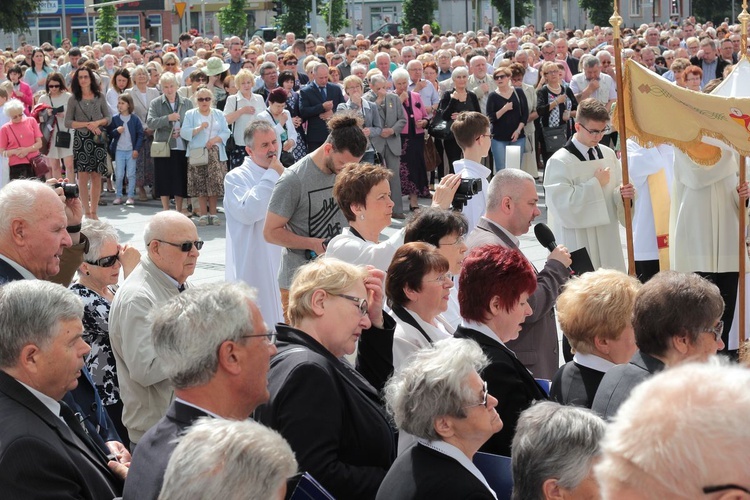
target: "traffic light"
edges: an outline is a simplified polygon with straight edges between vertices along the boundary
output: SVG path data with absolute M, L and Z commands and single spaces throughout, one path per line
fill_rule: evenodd
M 282 2 L 279 0 L 277 0 L 273 2 L 273 7 L 272 9 L 276 16 L 281 15 L 282 13 Z

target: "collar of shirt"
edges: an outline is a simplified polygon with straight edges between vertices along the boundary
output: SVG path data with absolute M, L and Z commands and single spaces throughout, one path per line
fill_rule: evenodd
M 494 221 L 488 218 L 484 217 L 482 217 L 486 220 L 491 224 L 496 227 L 500 229 L 505 234 L 506 234 L 517 247 L 520 247 L 520 242 L 519 238 L 512 234 L 507 230 L 503 227 Z
M 16 381 L 20 383 L 23 386 L 57 417 L 64 421 L 60 415 L 60 408 L 61 406 L 59 402 L 43 393 L 16 379 Z
M 588 152 L 590 148 L 581 143 L 577 138 L 575 134 L 572 139 L 572 141 L 575 146 L 583 156 L 584 158 L 588 158 Z
M 175 401 L 177 401 L 184 405 L 194 408 L 207 414 L 215 418 L 224 418 L 206 409 L 177 397 L 175 397 Z
M 573 357 L 573 361 L 578 364 L 585 367 L 604 373 L 616 365 L 610 361 L 593 354 L 587 354 L 579 352 L 576 352 Z
M 505 346 L 504 342 L 485 324 L 472 321 L 468 320 L 462 318 L 461 322 L 462 326 L 475 330 L 485 335 L 495 341 L 500 343 L 501 345 Z
M 432 324 L 425 321 L 416 313 L 405 307 L 404 310 L 408 312 L 422 328 L 426 331 L 433 341 L 433 342 L 442 339 L 449 335 L 443 324 L 439 314 L 436 318 L 436 324 Z
M 482 482 L 495 498 L 497 498 L 496 494 L 489 485 L 481 472 L 472 462 L 467 456 L 456 447 L 443 441 L 429 441 L 418 437 L 418 442 L 422 445 L 456 460 L 459 464 L 474 475 L 478 480 Z
M 24 279 L 29 279 L 33 280 L 37 279 L 32 273 L 22 266 L 1 254 L 0 253 L 0 258 L 7 263 L 22 275 Z

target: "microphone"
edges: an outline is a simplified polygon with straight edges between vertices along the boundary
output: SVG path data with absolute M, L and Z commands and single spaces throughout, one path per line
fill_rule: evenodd
M 546 224 L 542 223 L 539 223 L 534 226 L 534 230 L 535 236 L 540 244 L 545 247 L 551 252 L 554 251 L 557 246 L 554 234 Z

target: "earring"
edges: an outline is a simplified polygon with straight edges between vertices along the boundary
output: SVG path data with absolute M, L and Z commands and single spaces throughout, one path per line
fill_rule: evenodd
M 89 273 L 91 272 L 87 271 L 86 270 L 85 275 L 89 276 L 91 274 Z
M 360 220 L 365 220 L 365 216 L 364 214 L 360 214 Z

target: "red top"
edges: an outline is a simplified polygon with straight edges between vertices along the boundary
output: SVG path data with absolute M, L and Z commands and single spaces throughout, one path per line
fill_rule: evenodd
M 34 145 L 36 139 L 42 137 L 42 133 L 38 124 L 34 119 L 24 116 L 19 123 L 8 122 L 0 128 L 0 150 L 10 150 Z M 9 156 L 9 166 L 12 166 L 30 163 L 27 157 L 21 158 L 15 155 Z M 30 153 L 29 158 L 37 156 L 39 152 Z

